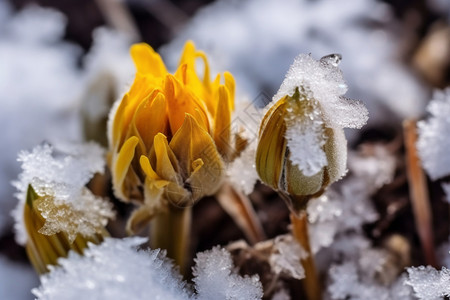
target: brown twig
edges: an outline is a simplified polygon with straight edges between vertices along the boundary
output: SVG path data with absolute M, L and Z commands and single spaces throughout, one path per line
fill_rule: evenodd
M 228 213 L 244 233 L 251 244 L 254 244 L 265 239 L 265 234 L 261 224 L 253 208 L 249 199 L 241 192 L 236 189 L 229 183 L 225 183 L 218 192 L 216 196 L 217 199 L 222 208 Z
M 406 162 L 409 187 L 411 201 L 416 225 L 416 229 L 419 236 L 426 263 L 432 266 L 437 266 L 434 244 L 434 237 L 432 227 L 432 216 L 428 194 L 428 190 L 425 175 L 421 166 L 420 160 L 418 156 L 416 147 L 417 135 L 416 122 L 412 120 L 407 120 L 403 122 L 404 136 L 406 152 Z

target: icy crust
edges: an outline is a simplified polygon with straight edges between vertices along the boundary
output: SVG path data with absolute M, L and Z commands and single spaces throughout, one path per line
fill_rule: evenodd
M 290 158 L 294 165 L 298 166 L 307 177 L 317 174 L 322 168 L 328 164 L 326 155 L 323 148 L 327 140 L 325 133 L 325 127 L 340 131 L 344 128 L 360 128 L 367 122 L 368 116 L 367 110 L 363 104 L 357 101 L 344 98 L 343 96 L 347 90 L 347 86 L 343 78 L 341 70 L 337 66 L 340 60 L 340 55 L 335 54 L 324 57 L 318 61 L 305 54 L 300 54 L 295 59 L 277 93 L 273 98 L 274 103 L 286 96 L 293 97 L 295 93 L 299 92 L 299 97 L 297 105 L 302 107 L 299 116 L 299 110 L 291 107 L 287 109 L 286 119 L 287 127 L 286 137 L 291 154 Z
M 35 202 L 36 207 L 47 221 L 39 231 L 43 234 L 50 235 L 62 231 L 67 233 L 69 240 L 73 241 L 77 235 L 90 236 L 100 231 L 106 226 L 108 219 L 114 217 L 111 204 L 98 197 L 94 196 L 85 186 L 95 173 L 102 173 L 104 169 L 104 150 L 94 142 L 80 145 L 61 144 L 56 148 L 47 144 L 36 146 L 31 152 L 25 151 L 20 152 L 18 160 L 22 163 L 22 172 L 13 184 L 18 190 L 17 197 L 19 202 L 13 213 L 15 220 L 16 239 L 21 245 L 25 244 L 27 239 L 23 221 L 23 208 L 25 204 L 27 187 L 30 183 L 41 198 Z
M 438 300 L 450 296 L 450 270 L 444 267 L 439 271 L 434 268 L 430 266 L 421 266 L 417 267 L 411 267 L 407 269 L 408 277 L 405 283 L 413 288 L 414 294 L 418 299 L 425 300 Z
M 427 108 L 430 116 L 427 120 L 418 122 L 418 136 L 417 148 L 424 167 L 430 177 L 434 180 L 450 174 L 450 157 L 448 154 L 448 150 L 450 146 L 449 131 L 450 133 L 450 88 L 448 88 L 443 91 L 436 91 L 434 94 L 432 99 Z
M 188 284 L 184 281 L 170 260 L 166 258 L 164 250 L 136 250 L 137 247 L 147 240 L 143 238 L 134 237 L 122 239 L 106 238 L 102 244 L 98 245 L 90 244 L 82 256 L 71 251 L 69 256 L 59 260 L 59 267 L 51 267 L 51 272 L 41 277 L 41 286 L 32 290 L 38 300 L 106 299 L 115 300 L 142 299 L 179 300 L 212 299 L 219 300 L 262 299 L 262 286 L 257 276 L 249 277 L 241 277 L 234 272 L 231 256 L 226 250 L 217 247 L 211 250 L 198 254 L 194 269 L 196 294 L 192 293 Z

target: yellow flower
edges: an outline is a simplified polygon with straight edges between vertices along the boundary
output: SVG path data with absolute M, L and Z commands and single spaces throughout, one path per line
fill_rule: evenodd
M 131 47 L 131 54 L 137 69 L 135 79 L 130 89 L 125 95 L 110 119 L 110 134 L 111 166 L 115 195 L 122 200 L 129 201 L 133 200 L 143 204 L 133 215 L 129 224 L 129 229 L 146 222 L 157 212 L 166 208 L 168 203 L 178 206 L 188 205 L 205 196 L 214 194 L 220 187 L 225 174 L 223 165 L 232 155 L 230 124 L 231 114 L 234 108 L 234 93 L 235 85 L 232 74 L 224 72 L 222 85 L 220 74 L 211 82 L 208 62 L 204 53 L 196 50 L 192 42 L 186 42 L 178 68 L 173 75 L 168 72 L 160 56 L 148 44 L 137 44 Z M 201 79 L 196 72 L 196 61 L 200 57 L 204 66 L 204 73 Z
M 50 212 L 56 215 L 61 214 L 67 218 L 67 212 L 72 213 L 68 216 L 79 217 L 67 205 L 55 205 L 53 197 L 47 196 L 39 196 L 29 184 L 26 196 L 26 203 L 24 206 L 24 217 L 25 229 L 27 234 L 26 251 L 29 258 L 36 271 L 40 274 L 48 272 L 48 265 L 56 265 L 58 258 L 67 256 L 70 250 L 76 251 L 80 255 L 86 247 L 88 242 L 98 244 L 103 241 L 103 237 L 109 235 L 104 228 L 98 230 L 98 232 L 89 237 L 85 237 L 78 233 L 74 237 L 70 237 L 67 233 L 62 231 L 50 233 L 45 228 L 46 224 L 46 220 L 43 216 L 39 208 L 43 206 L 47 208 L 51 207 Z

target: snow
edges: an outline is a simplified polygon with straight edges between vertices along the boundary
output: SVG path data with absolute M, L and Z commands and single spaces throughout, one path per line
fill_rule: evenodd
M 414 291 L 414 295 L 419 299 L 433 300 L 438 299 L 443 299 L 444 296 L 450 296 L 450 270 L 444 267 L 439 271 L 434 268 L 430 266 L 420 266 L 418 267 L 411 267 L 407 269 L 408 277 L 405 283 L 412 287 Z
M 335 240 L 335 235 L 344 234 L 350 231 L 361 232 L 362 225 L 376 221 L 378 219 L 378 215 L 371 201 L 370 196 L 379 188 L 392 180 L 395 169 L 395 160 L 393 156 L 387 153 L 383 147 L 379 146 L 374 146 L 372 155 L 365 155 L 361 153 L 353 152 L 349 153 L 348 165 L 350 173 L 342 182 L 333 186 L 326 191 L 324 195 L 309 202 L 307 209 L 309 222 L 311 223 L 309 230 L 312 253 L 317 253 L 320 249 L 329 247 Z
M 250 277 L 242 277 L 232 271 L 233 265 L 230 253 L 223 249 L 216 247 L 211 250 L 197 254 L 197 258 L 195 259 L 196 265 L 193 269 L 194 280 L 198 295 L 197 300 L 204 300 L 214 299 L 221 300 L 230 300 L 249 299 L 247 300 L 261 299 L 263 295 L 262 286 L 257 275 Z
M 45 140 L 50 141 L 71 139 L 76 140 L 80 138 L 80 132 L 77 126 L 76 111 L 75 107 L 81 86 L 80 75 L 76 68 L 77 59 L 81 51 L 77 47 L 61 41 L 66 23 L 65 17 L 60 13 L 53 10 L 31 6 L 12 16 L 6 1 L 0 1 L 0 127 L 9 129 L 2 131 L 0 149 L 1 156 L 0 163 L 0 202 L 2 206 L 0 213 L 0 233 L 13 222 L 9 214 L 15 203 L 13 195 L 14 190 L 10 183 L 19 173 L 19 167 L 15 159 L 18 152 L 22 149 L 27 149 Z
M 100 245 L 90 244 L 82 256 L 72 251 L 67 258 L 60 258 L 59 263 L 60 267 L 51 267 L 51 272 L 41 276 L 41 286 L 32 290 L 37 299 L 44 300 L 59 299 L 63 300 L 76 299 L 114 299 L 118 300 L 133 299 L 187 299 L 191 298 L 181 277 L 176 271 L 172 263 L 165 258 L 165 253 L 159 250 L 147 251 L 136 251 L 137 247 L 146 241 L 145 238 L 136 238 L 116 239 L 108 238 Z
M 410 288 L 404 285 L 405 277 L 401 276 L 397 278 L 392 282 L 386 283 L 380 282 L 379 278 L 383 277 L 383 272 L 381 263 L 384 261 L 384 254 L 378 250 L 372 250 L 368 252 L 361 252 L 360 263 L 350 259 L 340 264 L 334 264 L 329 271 L 329 277 L 330 283 L 327 288 L 327 291 L 330 299 L 345 299 L 354 300 L 373 299 L 388 300 L 392 299 L 401 300 L 406 300 L 413 299 Z M 367 273 L 366 267 L 369 267 L 371 271 L 376 270 L 381 270 L 377 278 L 374 273 Z
M 6 257 L 0 255 L 0 299 L 7 299 L 22 300 L 31 299 L 32 296 L 30 291 L 32 287 L 36 286 L 38 279 L 36 275 L 34 270 L 28 265 L 13 262 Z
M 305 278 L 305 272 L 303 267 L 300 261 L 307 258 L 309 254 L 308 254 L 294 238 L 292 235 L 283 235 L 275 238 L 274 244 L 274 248 L 275 252 L 270 255 L 269 262 L 273 271 L 277 274 L 283 273 L 291 277 L 299 280 Z
M 37 208 L 46 220 L 44 227 L 40 229 L 41 233 L 48 235 L 63 231 L 68 234 L 69 240 L 73 241 L 78 233 L 84 236 L 90 236 L 100 231 L 106 226 L 108 219 L 114 216 L 111 204 L 93 195 L 85 186 L 95 173 L 102 173 L 104 169 L 104 150 L 93 142 L 80 145 L 70 144 L 61 144 L 57 147 L 53 147 L 47 144 L 36 146 L 31 152 L 25 151 L 20 152 L 18 160 L 22 163 L 22 172 L 14 185 L 18 189 L 17 197 L 19 202 L 14 212 L 16 234 L 16 240 L 23 245 L 27 240 L 23 220 L 23 206 L 25 205 L 26 193 L 29 184 L 31 184 L 38 195 L 50 199 L 42 202 Z
M 287 69 L 298 53 L 312 53 L 318 57 L 337 52 L 343 55 L 342 67 L 350 88 L 348 96 L 357 99 L 363 99 L 371 114 L 370 122 L 385 122 L 386 107 L 402 118 L 420 116 L 425 105 L 426 91 L 419 81 L 398 59 L 404 46 L 404 37 L 393 30 L 400 26 L 394 19 L 393 14 L 387 5 L 378 1 L 368 0 L 355 1 L 351 6 L 344 0 L 330 0 L 310 1 L 284 0 L 281 6 L 277 0 L 223 1 L 216 1 L 200 10 L 174 40 L 161 51 L 170 67 L 174 68 L 178 61 L 178 54 L 186 39 L 191 39 L 211 57 L 212 68 L 216 70 L 228 69 L 235 77 L 237 84 L 237 100 L 244 94 L 253 99 L 262 92 L 272 95 L 276 92 Z
M 137 247 L 145 242 L 144 238 L 133 237 L 122 239 L 106 238 L 102 244 L 98 245 L 90 244 L 82 256 L 72 251 L 67 258 L 60 258 L 58 267 L 51 267 L 51 271 L 41 277 L 41 286 L 32 290 L 35 296 L 40 300 L 58 299 L 62 300 L 81 299 L 109 299 L 113 300 L 138 299 L 215 299 L 219 300 L 262 299 L 262 286 L 257 276 L 247 277 L 241 277 L 234 272 L 231 256 L 226 250 L 217 247 L 205 252 L 197 254 L 196 263 L 194 270 L 196 295 L 190 291 L 190 286 L 184 281 L 171 261 L 166 258 L 164 250 L 136 250 Z
M 431 178 L 435 180 L 450 174 L 450 157 L 448 154 L 448 150 L 450 146 L 449 132 L 450 130 L 450 87 L 443 91 L 435 91 L 432 99 L 428 105 L 427 110 L 430 115 L 427 120 L 425 120 L 418 122 L 418 138 L 417 145 L 418 153 L 421 159 L 423 166 Z

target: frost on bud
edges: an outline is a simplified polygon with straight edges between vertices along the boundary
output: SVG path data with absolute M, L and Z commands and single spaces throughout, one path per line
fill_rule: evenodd
M 73 241 L 68 236 L 65 232 L 59 232 L 52 234 L 46 234 L 44 229 L 46 221 L 39 209 L 42 205 L 56 207 L 52 197 L 48 196 L 39 196 L 30 184 L 28 187 L 26 195 L 26 202 L 24 206 L 24 219 L 25 229 L 27 234 L 26 251 L 29 258 L 36 271 L 40 274 L 48 272 L 48 265 L 57 265 L 57 260 L 61 257 L 67 257 L 69 251 L 73 250 L 81 254 L 86 247 L 88 242 L 99 244 L 107 234 L 105 229 L 103 234 L 97 233 L 88 238 L 84 237 L 80 234 L 77 234 Z
M 341 178 L 346 172 L 347 144 L 343 131 L 343 127 L 358 128 L 364 125 L 367 120 L 367 109 L 357 101 L 347 99 L 342 96 L 346 91 L 347 87 L 337 66 L 340 59 L 340 55 L 329 55 L 316 62 L 310 55 L 299 55 L 295 60 L 278 92 L 274 97 L 274 104 L 269 108 L 260 125 L 259 138 L 256 155 L 256 168 L 262 181 L 280 193 L 292 211 L 297 213 L 304 210 L 309 199 L 320 196 L 330 184 Z

